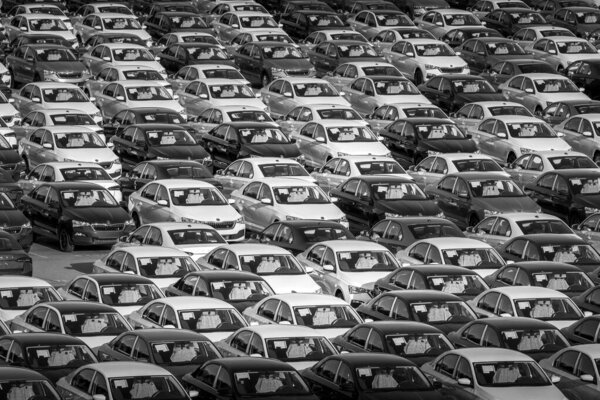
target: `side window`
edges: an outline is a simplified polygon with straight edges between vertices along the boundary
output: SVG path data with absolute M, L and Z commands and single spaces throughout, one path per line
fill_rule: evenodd
M 113 348 L 114 350 L 127 356 L 130 356 L 133 348 L 133 346 L 137 338 L 133 335 L 126 335 L 118 341 L 115 344 Z
M 595 341 L 598 329 L 598 322 L 595 320 L 586 320 L 581 323 L 574 328 L 574 334 L 580 337 L 587 339 L 591 341 Z
M 261 185 L 261 182 L 254 182 L 246 186 L 246 187 L 243 192 L 243 195 L 251 198 L 256 199 L 258 198 L 258 193 L 260 189 Z
M 467 340 L 477 345 L 479 345 L 481 341 L 484 332 L 486 328 L 486 325 L 479 323 L 472 325 L 467 329 L 463 332 L 463 337 Z
M 165 304 L 157 303 L 150 306 L 142 313 L 142 317 L 156 324 L 159 324 L 161 315 Z
M 245 352 L 247 350 L 250 339 L 252 335 L 252 332 L 248 331 L 242 331 L 234 337 L 231 341 L 230 345 L 240 351 Z
M 74 376 L 70 384 L 77 389 L 85 393 L 89 392 L 92 381 L 94 374 L 94 370 L 90 369 L 84 369 Z
M 556 368 L 566 372 L 570 374 L 574 374 L 576 362 L 580 352 L 574 351 L 566 351 L 556 359 L 553 366 Z
M 355 329 L 352 333 L 348 335 L 348 341 L 356 345 L 361 347 L 365 347 L 368 336 L 371 329 L 372 328 L 365 327 L 362 327 Z
M 143 340 L 139 339 L 135 345 L 132 356 L 136 361 L 150 361 L 150 358 L 149 349 L 147 345 Z
M 259 335 L 255 334 L 254 334 L 249 344 L 249 346 L 247 351 L 248 355 L 259 354 L 264 357 L 265 355 L 264 347 L 261 339 Z
M 506 248 L 506 252 L 514 256 L 518 257 L 522 257 L 524 252 L 525 246 L 528 242 L 526 240 L 522 240 L 518 239 L 514 241 Z
M 335 378 L 340 365 L 340 361 L 336 360 L 329 360 L 320 365 L 316 370 L 316 374 L 327 380 L 333 382 Z
M 455 177 L 449 177 L 445 179 L 444 179 L 439 183 L 438 188 L 441 190 L 443 190 L 451 193 L 454 187 L 457 178 Z
M 275 320 L 275 314 L 280 301 L 278 300 L 268 300 L 260 306 L 257 312 L 257 314 L 261 316 L 270 320 Z
M 41 329 L 43 328 L 43 324 L 47 311 L 48 311 L 46 307 L 38 307 L 28 314 L 26 318 L 26 323 L 30 324 Z
M 471 370 L 470 364 L 465 358 L 461 357 L 456 367 L 456 370 L 455 379 L 459 379 L 464 378 L 469 379 L 472 383 L 473 381 L 473 376 Z
M 382 314 L 388 316 L 390 315 L 395 298 L 394 296 L 383 296 L 373 304 L 373 310 Z
M 449 377 L 453 377 L 459 356 L 453 354 L 449 354 L 441 359 L 435 366 L 435 370 Z
M 366 349 L 367 351 L 376 352 L 382 352 L 384 351 L 383 342 L 382 338 L 380 334 L 374 331 L 372 331 L 369 337 L 367 342 Z
M 477 304 L 477 308 L 478 307 L 484 310 L 492 313 L 495 312 L 498 301 L 500 296 L 499 293 L 495 292 L 490 292 L 481 298 Z
M 424 262 L 429 247 L 429 243 L 419 243 L 409 251 L 409 256 L 420 261 Z
M 84 289 L 88 282 L 88 279 L 84 278 L 80 278 L 82 279 L 77 279 L 68 289 L 68 293 L 73 295 L 79 298 L 83 298 Z

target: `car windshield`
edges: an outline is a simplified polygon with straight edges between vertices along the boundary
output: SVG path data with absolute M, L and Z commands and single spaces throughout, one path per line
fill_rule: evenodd
M 209 86 L 210 93 L 212 98 L 219 99 L 247 98 L 255 98 L 255 96 L 251 89 L 245 85 L 241 84 L 230 84 L 224 85 L 218 84 L 220 85 L 213 85 Z
M 279 46 L 266 46 L 262 47 L 262 54 L 265 59 L 301 59 L 306 57 L 294 46 L 290 45 L 286 46 L 283 45 Z
M 527 116 L 532 116 L 528 109 L 522 106 L 497 106 L 495 107 L 488 107 L 488 110 L 492 116 L 512 115 Z
M 103 37 L 101 41 L 99 39 L 97 43 L 128 43 L 140 45 L 145 47 L 145 42 L 137 36 L 132 34 L 120 34 L 116 35 L 107 37 Z M 94 39 L 89 39 L 90 41 Z
M 200 365 L 207 361 L 220 358 L 220 353 L 212 342 L 208 341 L 180 340 L 172 341 L 167 339 L 159 342 L 153 342 L 150 346 L 152 354 L 154 359 L 154 363 L 158 365 L 190 365 L 188 364 Z
M 380 183 L 371 185 L 371 189 L 373 193 L 373 197 L 378 200 L 424 200 L 427 198 L 423 191 L 418 187 L 416 183 Z
M 574 107 L 578 114 L 599 113 L 600 113 L 600 104 L 592 104 L 588 105 L 578 105 L 574 106 Z
M 259 165 L 259 168 L 262 173 L 264 177 L 270 177 L 293 176 L 309 176 L 308 172 L 299 164 L 291 164 L 278 163 L 274 164 L 265 164 Z
M 283 133 L 279 127 L 255 127 L 251 128 L 240 128 L 239 131 L 242 143 L 251 144 L 289 144 L 290 142 L 288 137 Z
M 464 248 L 462 249 L 459 248 L 455 249 L 450 249 L 442 250 L 443 258 L 444 258 L 443 263 L 458 266 L 469 268 L 475 268 L 479 269 L 488 268 L 499 268 L 505 264 L 498 254 L 492 249 L 482 248 Z
M 487 43 L 486 46 L 488 53 L 495 55 L 523 55 L 527 54 L 520 45 L 516 43 L 506 42 L 500 42 L 496 43 Z
M 64 190 L 60 192 L 63 205 L 68 208 L 75 207 L 73 208 L 94 207 L 118 207 L 119 205 L 113 196 L 105 189 L 93 189 L 79 189 Z
M 49 7 L 30 7 L 28 8 L 28 12 L 34 14 L 47 14 L 61 16 L 65 16 L 65 15 L 60 9 L 60 8 L 53 6 Z
M 151 111 L 153 112 L 148 112 L 139 114 L 139 115 L 144 123 L 157 123 L 180 124 L 185 124 L 186 122 L 181 115 L 175 112 L 157 112 Z
M 559 42 L 555 42 L 559 52 L 563 54 L 597 54 L 598 50 L 586 41 L 580 41 Z
M 47 400 L 60 400 L 61 398 L 52 386 L 49 380 L 33 380 L 17 379 L 19 378 L 8 381 L 0 381 L 0 395 L 8 399 L 24 399 L 37 398 Z
M 13 203 L 5 193 L 0 193 L 0 210 L 10 210 L 15 209 L 15 207 Z
M 294 370 L 285 370 L 281 371 L 275 370 L 267 371 L 265 370 L 255 371 L 236 372 L 234 374 L 234 383 L 237 391 L 241 397 L 254 397 L 258 395 L 277 395 L 284 392 L 286 397 L 301 396 L 309 396 L 311 393 L 299 374 Z
M 496 90 L 485 80 L 481 79 L 481 80 L 472 79 L 470 80 L 452 80 L 452 83 L 457 93 L 465 93 L 469 94 L 476 93 L 496 93 Z
M 458 295 L 476 296 L 486 290 L 488 287 L 481 277 L 476 274 L 451 275 L 441 274 L 427 276 L 427 281 L 429 285 L 429 288 L 443 292 Z
M 170 178 L 193 179 L 197 179 L 212 178 L 213 176 L 211 172 L 203 165 L 194 166 L 184 165 L 173 165 L 169 166 L 163 166 L 162 170 Z
M 77 125 L 86 125 L 95 126 L 96 124 L 92 118 L 88 114 L 80 113 L 71 113 L 67 114 L 54 114 L 49 115 L 53 125 L 61 126 L 64 125 L 68 126 Z
M 537 298 L 533 299 L 520 299 L 514 300 L 514 306 L 517 312 L 517 316 L 553 321 L 560 320 L 577 320 L 583 317 L 582 313 L 573 302 L 571 299 L 565 298 Z
M 470 158 L 462 160 L 452 160 L 452 164 L 454 165 L 458 172 L 471 171 L 504 171 L 502 167 L 498 163 L 493 160 L 489 159 L 473 159 Z
M 173 99 L 169 92 L 162 86 L 144 86 L 140 87 L 130 87 L 126 88 L 127 98 L 132 101 L 152 101 L 171 100 Z
M 377 53 L 370 44 L 363 44 L 341 45 L 337 45 L 338 56 L 342 58 L 350 58 L 373 57 L 378 57 Z
M 548 158 L 551 164 L 554 169 L 566 169 L 589 168 L 597 168 L 598 166 L 589 158 L 585 156 L 560 156 L 558 157 L 552 157 Z M 600 124 L 596 128 L 600 133 Z
M 379 140 L 377 138 L 369 128 L 361 126 L 343 126 L 341 127 L 333 127 L 327 128 L 327 135 L 330 142 L 341 142 L 345 143 L 354 142 L 376 142 Z
M 542 122 L 511 122 L 505 125 L 508 127 L 508 130 L 511 137 L 520 138 L 538 138 L 542 137 L 549 138 L 553 138 L 557 136 L 553 129 L 546 124 Z
M 419 240 L 428 238 L 439 237 L 461 237 L 463 236 L 462 232 L 456 227 L 452 224 L 436 223 L 430 223 L 428 224 L 417 224 L 409 225 L 408 228 L 412 234 L 415 240 Z
M 382 65 L 384 66 L 369 66 L 361 68 L 365 76 L 377 75 L 392 76 L 404 76 L 396 67 L 392 66 L 388 66 Z
M 510 15 L 512 18 L 513 23 L 518 24 L 545 24 L 547 23 L 541 15 L 536 12 L 521 11 L 523 12 L 510 12 Z
M 435 108 L 431 107 L 421 107 L 417 108 L 403 108 L 402 110 L 408 118 L 428 117 L 437 118 L 448 118 L 448 116 L 440 109 L 436 107 Z
M 65 181 L 91 181 L 96 180 L 103 181 L 111 181 L 112 179 L 104 169 L 100 167 L 79 167 L 75 168 L 64 168 L 60 169 L 61 174 Z
M 392 353 L 404 357 L 418 357 L 426 355 L 433 357 L 453 348 L 452 344 L 448 340 L 443 334 L 437 333 L 416 333 L 412 334 L 394 334 L 386 336 L 386 341 Z
M 578 87 L 574 83 L 567 79 L 535 79 L 534 82 L 538 92 L 547 93 L 564 93 L 579 92 Z
M 513 387 L 536 386 L 547 386 L 551 384 L 546 375 L 537 364 L 535 361 L 506 361 L 502 362 L 473 363 L 477 382 L 480 386 L 491 387 Z
M 358 385 L 367 392 L 379 392 L 403 390 L 412 391 L 433 390 L 428 380 L 416 366 L 365 366 L 356 368 L 356 373 L 358 380 Z
M 283 34 L 262 34 L 260 35 L 255 35 L 257 41 L 273 41 L 283 43 L 293 43 L 292 39 L 287 35 Z
M 481 22 L 474 16 L 470 14 L 463 13 L 459 14 L 444 14 L 443 17 L 446 25 L 457 26 L 471 25 L 480 26 Z
M 335 15 L 321 14 L 314 14 L 306 16 L 309 22 L 309 24 L 315 26 L 319 28 L 326 27 L 344 27 L 344 23 Z
M 142 61 L 144 62 L 149 61 L 155 61 L 154 57 L 148 50 L 139 48 L 124 48 L 120 49 L 113 49 L 112 51 L 113 57 L 115 61 L 123 61 L 127 62 Z
M 60 301 L 61 299 L 55 289 L 51 287 L 18 287 L 12 288 L 8 287 L 0 289 L 0 308 L 4 310 L 25 310 L 36 304 L 41 303 L 55 301 Z M 0 241 L 3 241 L 7 239 L 1 238 Z M 0 246 L 1 249 L 4 246 Z
M 149 69 L 147 70 L 139 70 L 121 71 L 127 80 L 148 80 L 161 81 L 165 79 L 158 72 L 154 70 Z
M 131 15 L 132 14 L 131 10 L 127 7 L 119 5 L 114 5 L 110 4 L 112 5 L 98 5 L 96 6 L 99 12 L 102 13 L 110 13 L 127 14 Z
M 184 129 L 150 129 L 145 132 L 148 144 L 152 147 L 179 146 L 189 146 L 197 144 L 191 135 Z
M 216 44 L 216 45 L 220 44 L 218 40 L 209 34 L 201 35 L 192 34 L 190 35 L 180 35 L 180 41 L 183 43 L 201 43 Z
M 560 234 L 569 234 L 573 232 L 563 221 L 556 219 L 536 219 L 534 220 L 528 220 L 516 221 L 517 226 L 519 227 L 523 234 L 553 233 Z
M 73 62 L 77 60 L 75 56 L 69 49 L 52 48 L 50 49 L 36 49 L 36 60 L 44 62 L 62 62 L 69 61 Z
M 316 329 L 326 329 L 334 327 L 345 327 L 350 328 L 360 323 L 360 319 L 354 310 L 350 305 L 318 305 L 314 306 L 301 306 L 293 308 L 297 325 L 307 326 Z
M 269 115 L 263 111 L 259 110 L 253 111 L 255 110 L 250 110 L 246 111 L 238 111 L 226 112 L 232 122 L 241 121 L 249 121 L 268 122 L 273 121 Z
M 101 285 L 100 290 L 102 303 L 114 306 L 120 306 L 143 305 L 152 300 L 162 297 L 162 293 L 160 291 L 154 284 L 132 283 L 124 283 L 120 284 Z
M 225 68 L 221 69 L 206 69 L 202 71 L 202 72 L 206 78 L 212 78 L 233 79 L 245 79 L 245 77 L 238 71 L 234 69 L 228 69 Z
M 229 55 L 223 50 L 219 47 L 198 47 L 197 48 L 187 47 L 186 49 L 190 55 L 190 58 L 194 60 L 225 60 L 229 59 Z
M 251 16 L 243 17 L 239 18 L 241 25 L 241 27 L 246 28 L 256 29 L 261 28 L 278 28 L 277 22 L 270 16 L 264 15 L 266 16 Z
M 96 359 L 90 349 L 86 345 L 66 344 L 56 344 L 54 345 L 35 345 L 26 347 L 25 351 L 29 364 L 28 366 L 33 369 L 60 368 L 76 368 L 80 366 L 96 362 Z M 8 399 L 12 398 L 9 395 Z
M 398 262 L 389 251 L 373 250 L 360 250 L 356 251 L 345 251 L 336 253 L 337 262 L 341 271 L 350 272 L 370 272 L 374 270 L 377 271 L 392 271 L 399 267 Z
M 74 336 L 97 336 L 116 335 L 131 330 L 124 317 L 117 312 L 93 312 L 89 313 L 62 313 L 62 320 L 66 334 Z
M 374 81 L 375 87 L 375 91 L 376 95 L 420 95 L 421 93 L 414 84 L 407 80 L 387 80 L 379 79 Z
M 319 361 L 326 357 L 337 353 L 327 339 L 323 337 L 294 337 L 288 338 L 285 337 L 281 338 L 265 339 L 267 353 L 269 354 L 269 358 L 273 358 L 287 362 L 312 361 Z
M 461 301 L 419 301 L 410 304 L 410 308 L 416 320 L 425 323 L 433 323 L 437 324 L 444 323 L 467 323 L 478 318 L 465 302 Z
M 230 308 L 224 309 L 212 309 L 182 310 L 178 312 L 179 318 L 181 325 L 181 329 L 187 329 L 198 332 L 234 331 L 240 328 L 247 326 L 243 318 L 236 309 Z
M 451 48 L 445 44 L 431 43 L 433 44 L 423 44 L 415 45 L 415 50 L 418 56 L 423 57 L 428 57 L 451 56 L 455 56 L 455 52 Z
M 479 181 L 468 181 L 473 195 L 475 197 L 483 198 L 498 197 L 521 197 L 525 195 L 518 186 L 518 185 L 511 180 L 507 179 L 496 180 L 490 179 L 491 180 Z
M 187 228 L 188 229 L 173 230 L 169 230 L 168 234 L 175 246 L 195 245 L 202 244 L 210 244 L 227 243 L 220 234 L 213 229 L 209 229 Z
M 290 205 L 295 204 L 329 204 L 330 200 L 320 187 L 316 186 L 298 186 L 278 187 L 274 187 L 273 190 L 275 197 L 276 203 L 281 204 L 286 204 Z
M 188 397 L 174 377 L 169 375 L 161 376 L 155 376 L 143 375 L 141 376 L 122 377 L 114 378 L 109 378 L 109 383 L 111 394 L 113 399 L 135 399 L 139 400 L 160 399 L 178 399 Z
M 243 255 L 239 256 L 239 259 L 241 270 L 254 273 L 260 276 L 271 275 L 302 275 L 306 273 L 295 258 L 290 254 L 263 254 L 259 255 Z
M 184 276 L 186 273 L 199 270 L 197 266 L 189 256 L 181 257 L 174 256 L 172 257 L 143 257 L 137 258 L 137 262 L 140 275 L 149 278 L 167 278 Z
M 211 289 L 211 297 L 226 301 L 231 303 L 252 301 L 256 302 L 266 297 L 275 294 L 266 282 L 257 280 L 255 281 L 215 281 L 210 283 Z M 207 296 L 210 294 L 201 294 Z
M 307 243 L 313 243 L 320 242 L 326 240 L 351 239 L 353 238 L 351 234 L 347 231 L 345 229 L 332 227 L 318 227 L 316 228 L 308 228 L 302 229 L 302 234 L 304 238 Z
M 391 13 L 387 14 L 383 13 L 377 13 L 375 18 L 377 22 L 378 26 L 383 27 L 408 26 L 414 26 L 412 20 L 405 15 L 401 13 Z
M 533 281 L 533 285 L 561 291 L 582 292 L 592 287 L 592 285 L 586 274 L 581 271 L 565 271 L 563 272 L 540 272 L 532 274 Z
M 461 130 L 454 124 L 449 123 L 447 124 L 423 124 L 415 125 L 414 128 L 421 138 L 428 140 L 446 139 L 465 139 L 465 136 Z
M 106 148 L 105 144 L 96 132 L 62 132 L 60 133 L 55 133 L 54 137 L 57 148 L 66 149 L 98 148 Z
M 209 187 L 204 187 L 202 188 L 183 188 L 171 189 L 170 192 L 173 203 L 176 206 L 189 206 L 208 205 L 212 206 L 217 205 L 227 205 L 229 204 L 225 198 L 218 189 Z
M 559 244 L 545 244 L 541 246 L 542 255 L 541 259 L 547 261 L 562 262 L 574 264 L 593 264 L 600 263 L 600 256 L 596 250 L 592 246 L 585 244 L 573 244 L 575 245 L 567 244 L 563 245 Z
M 31 31 L 35 31 L 39 32 L 44 31 L 67 31 L 68 29 L 61 19 L 57 18 L 44 18 L 40 19 L 33 19 L 29 20 L 29 26 Z
M 391 174 L 406 174 L 406 172 L 398 162 L 394 160 L 395 161 L 379 161 L 357 162 L 355 164 L 361 175 L 368 175 Z
M 578 24 L 596 24 L 600 23 L 600 13 L 594 11 L 590 11 L 588 12 L 578 12 L 574 13 L 576 14 Z
M 328 83 L 322 83 L 312 82 L 314 83 L 300 84 L 302 83 L 294 84 L 293 86 L 296 96 L 303 97 L 326 97 L 339 96 L 339 93 Z
M 78 102 L 89 102 L 89 100 L 82 91 L 81 89 L 77 88 L 57 88 L 53 89 L 42 89 L 43 98 L 44 102 L 55 103 Z
M 575 195 L 596 195 L 600 194 L 600 177 L 574 177 L 569 179 L 569 184 L 572 190 Z
M 138 21 L 136 17 L 123 18 L 121 17 L 117 18 L 113 18 L 104 17 L 102 20 L 105 30 L 138 30 L 143 28 Z
M 522 352 L 536 352 L 540 351 L 549 352 L 554 352 L 569 345 L 558 329 L 527 329 L 523 330 L 515 329 L 505 330 L 501 333 L 506 347 L 510 349 Z
M 191 16 L 179 17 L 175 16 L 170 18 L 171 24 L 171 29 L 175 28 L 178 29 L 200 29 L 207 28 L 206 24 L 202 18 L 195 16 Z
M 315 110 L 321 119 L 331 119 L 352 120 L 363 120 L 360 116 L 355 110 L 351 109 L 319 109 Z

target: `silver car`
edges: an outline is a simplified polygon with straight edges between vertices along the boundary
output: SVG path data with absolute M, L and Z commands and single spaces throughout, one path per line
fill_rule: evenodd
M 305 105 L 296 107 L 277 121 L 281 128 L 286 134 L 291 135 L 298 132 L 307 122 L 314 121 L 337 119 L 361 123 L 367 126 L 367 122 L 352 108 L 348 106 L 343 106 L 332 104 L 307 104 Z
M 600 162 L 600 114 L 580 114 L 567 119 L 555 127 L 555 129 L 559 135 L 562 134 L 565 141 L 571 146 L 573 150 L 583 153 L 592 158 L 595 163 Z

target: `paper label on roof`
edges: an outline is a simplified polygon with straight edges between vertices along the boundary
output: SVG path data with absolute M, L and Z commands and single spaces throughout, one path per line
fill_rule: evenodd
M 40 350 L 36 350 L 37 357 L 39 358 L 43 357 L 44 358 L 48 358 L 50 357 L 49 350 L 47 349 L 38 349 Z
M 154 345 L 155 351 L 160 352 L 168 352 L 169 350 L 168 345 L 163 343 L 161 344 L 156 344 Z
M 284 341 L 274 341 L 274 348 L 279 349 L 283 349 L 287 348 L 287 343 Z
M 74 314 L 65 314 L 64 313 L 63 318 L 66 322 L 76 322 L 77 320 L 77 316 Z
M 495 371 L 495 367 L 492 365 L 483 365 L 482 368 L 483 375 L 484 374 L 494 373 Z
M 181 315 L 184 320 L 187 320 L 194 319 L 194 313 L 192 312 L 183 312 Z
M 506 331 L 502 334 L 508 339 L 517 339 L 518 337 L 518 336 L 517 332 L 513 331 Z
M 358 372 L 359 376 L 368 377 L 372 376 L 372 373 L 370 368 L 358 368 Z
M 115 388 L 127 388 L 128 386 L 127 381 L 128 380 L 121 379 L 113 381 L 115 383 L 113 383 Z
M 103 287 L 103 293 L 106 295 L 114 294 L 115 292 L 115 288 L 113 287 Z
M 301 308 L 297 310 L 297 311 L 299 315 L 304 317 L 305 316 L 309 316 L 311 314 L 310 309 L 306 308 Z
M 402 345 L 406 344 L 406 339 L 403 337 L 395 337 L 393 338 L 392 338 L 394 345 L 398 346 L 402 346 Z
M 533 276 L 535 276 L 535 280 L 538 282 L 542 282 L 546 280 L 547 280 L 547 275 L 543 274 L 537 274 Z
M 0 291 L 0 297 L 8 298 L 12 298 L 13 296 L 13 295 L 12 291 L 8 290 L 9 291 Z
M 528 301 L 519 301 L 521 302 L 517 302 L 519 309 L 523 310 L 524 309 L 530 308 L 530 305 Z
M 554 252 L 554 248 L 551 246 L 542 246 L 542 251 L 546 253 L 550 253 Z
M 414 306 L 414 310 L 417 312 L 427 312 L 427 308 L 426 305 L 419 304 L 421 305 L 416 305 Z

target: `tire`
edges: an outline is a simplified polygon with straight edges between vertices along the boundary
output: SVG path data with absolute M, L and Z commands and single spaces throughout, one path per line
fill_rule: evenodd
M 74 248 L 72 237 L 70 233 L 65 229 L 64 228 L 60 228 L 58 234 L 59 247 L 62 252 L 73 252 Z
M 511 164 L 512 163 L 516 160 L 516 155 L 512 152 L 508 154 L 507 159 L 507 163 Z
M 543 114 L 543 109 L 541 107 L 537 106 L 534 111 L 534 116 L 539 117 L 541 117 Z
M 478 216 L 474 214 L 472 214 L 469 219 L 469 226 L 472 227 L 476 225 L 480 222 Z
M 262 87 L 267 87 L 270 82 L 270 78 L 269 80 L 268 74 L 264 73 L 261 76 L 261 83 Z
M 598 165 L 600 164 L 598 164 L 600 161 L 600 152 L 596 152 L 593 157 L 593 161 Z
M 417 69 L 414 75 L 414 79 L 415 85 L 420 85 L 422 82 L 423 84 L 423 76 L 420 70 L 418 69 Z
M 138 228 L 139 228 L 141 224 L 139 217 L 135 212 L 132 216 L 133 221 L 134 219 L 134 223 L 137 229 Z

